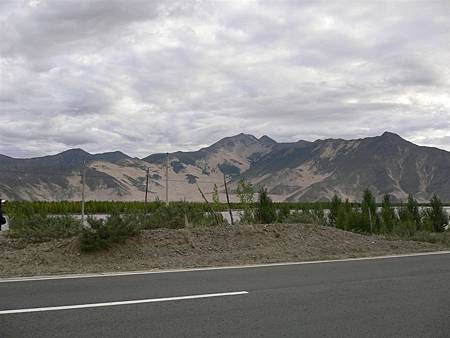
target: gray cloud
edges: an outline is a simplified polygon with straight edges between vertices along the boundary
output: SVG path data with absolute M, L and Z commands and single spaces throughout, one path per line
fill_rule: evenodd
M 412 141 L 449 150 L 450 124 L 450 29 L 448 1 L 351 2 L 293 1 L 106 1 L 35 0 L 0 2 L 0 27 L 3 33 L 0 43 L 0 153 L 12 156 L 35 156 L 64 150 L 70 147 L 81 147 L 92 152 L 120 149 L 134 156 L 145 156 L 153 152 L 196 149 L 223 137 L 242 132 L 271 136 L 280 141 L 310 140 L 333 137 L 352 138 L 376 135 L 386 130 L 393 131 Z

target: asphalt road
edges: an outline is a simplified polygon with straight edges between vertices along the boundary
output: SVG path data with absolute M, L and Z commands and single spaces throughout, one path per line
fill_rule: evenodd
M 273 266 L 253 268 L 229 269 L 102 277 L 9 282 L 0 282 L 0 337 L 187 337 L 414 337 L 450 337 L 450 254 L 300 265 Z M 247 293 L 192 299 L 173 300 L 171 297 L 237 292 Z M 101 307 L 58 309 L 51 311 L 41 308 L 99 303 L 108 303 Z M 114 305 L 110 303 L 151 299 L 150 303 Z M 38 312 L 4 313 L 10 310 L 28 311 L 38 308 Z

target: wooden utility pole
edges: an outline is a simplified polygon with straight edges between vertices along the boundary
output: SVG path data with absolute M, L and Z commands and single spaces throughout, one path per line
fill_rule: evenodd
M 231 223 L 231 225 L 234 225 L 234 223 L 232 211 L 230 202 L 229 197 L 227 186 L 226 178 L 225 174 L 223 174 L 224 184 L 226 195 L 227 202 L 228 206 L 229 212 Z
M 369 216 L 370 230 L 371 234 L 373 233 L 373 229 L 372 220 L 370 206 L 368 209 Z
M 146 171 L 146 182 L 145 193 L 145 197 L 144 206 L 145 214 L 147 214 L 147 210 L 148 196 L 148 192 L 149 176 L 149 168 L 147 168 Z
M 81 214 L 82 212 L 81 219 L 81 223 L 82 227 L 84 227 L 85 211 L 85 190 L 86 172 L 86 161 L 83 161 L 83 165 L 82 180 L 82 207 Z
M 166 153 L 166 168 L 165 172 L 166 178 L 166 185 L 165 189 L 166 197 L 166 205 L 170 204 L 169 203 L 169 153 Z

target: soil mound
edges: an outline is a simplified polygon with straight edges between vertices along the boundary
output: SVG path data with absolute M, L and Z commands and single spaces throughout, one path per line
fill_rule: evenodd
M 12 239 L 0 235 L 0 277 L 77 273 L 122 271 L 210 266 L 220 266 L 313 260 L 433 251 L 446 249 L 437 244 L 407 241 L 389 240 L 379 236 L 365 236 L 329 227 L 297 224 L 273 224 L 271 225 L 247 225 L 184 229 L 179 230 L 163 229 L 144 231 L 137 237 L 129 240 L 124 244 L 115 246 L 108 251 L 93 253 L 80 253 L 78 238 L 55 240 L 38 243 L 28 243 L 22 240 Z

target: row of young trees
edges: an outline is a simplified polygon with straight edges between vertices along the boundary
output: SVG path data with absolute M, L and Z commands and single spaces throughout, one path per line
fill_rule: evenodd
M 368 233 L 395 233 L 401 235 L 411 235 L 418 231 L 437 232 L 443 232 L 448 221 L 448 217 L 438 196 L 433 196 L 428 207 L 421 207 L 411 194 L 406 201 L 399 206 L 393 206 L 390 195 L 384 196 L 380 207 L 376 202 L 372 192 L 368 189 L 364 192 L 362 201 L 358 203 L 348 202 L 335 195 L 330 203 L 274 203 L 270 198 L 267 191 L 264 187 L 259 189 L 257 199 L 255 190 L 251 183 L 243 179 L 237 185 L 236 194 L 240 203 L 232 203 L 231 208 L 241 210 L 240 223 L 280 223 L 284 222 L 299 223 L 313 222 L 317 224 L 327 225 L 346 230 Z M 224 220 L 220 212 L 228 210 L 228 206 L 219 200 L 218 188 L 215 187 L 212 196 L 212 202 L 208 204 L 192 202 L 171 202 L 167 208 L 164 203 L 157 201 L 146 204 L 138 202 L 90 201 L 86 203 L 86 210 L 88 214 L 99 213 L 114 213 L 131 214 L 150 213 L 156 215 L 167 213 L 192 216 L 207 213 L 215 224 L 223 224 Z M 81 202 L 17 202 L 7 202 L 6 211 L 9 217 L 22 216 L 56 214 L 74 214 L 80 212 Z M 195 219 L 197 217 L 188 217 L 188 221 Z M 160 220 L 168 219 L 167 215 Z M 328 215 L 324 209 L 329 209 Z
M 408 196 L 407 200 L 398 207 L 392 205 L 390 195 L 386 194 L 383 199 L 379 209 L 374 196 L 369 189 L 365 189 L 361 203 L 353 203 L 348 200 L 343 201 L 336 194 L 328 206 L 329 210 L 327 218 L 322 208 L 306 208 L 293 214 L 287 206 L 273 203 L 264 187 L 259 190 L 258 202 L 254 203 L 254 190 L 252 184 L 242 179 L 237 187 L 237 193 L 242 209 L 241 221 L 245 223 L 262 223 L 285 222 L 291 220 L 313 220 L 317 223 L 324 224 L 346 230 L 367 233 L 393 233 L 406 236 L 410 236 L 419 231 L 436 232 L 443 232 L 448 222 L 448 217 L 438 196 L 434 195 L 430 201 L 430 206 L 421 208 L 412 195 Z
M 266 224 L 275 223 L 310 223 L 325 224 L 325 219 L 324 210 L 329 205 L 325 203 L 274 203 L 269 196 L 267 189 L 265 187 L 261 187 L 258 192 L 258 197 L 255 202 L 255 190 L 251 183 L 243 179 L 241 179 L 236 190 L 236 193 L 239 200 L 240 214 L 240 222 L 249 224 L 254 223 Z
M 339 197 L 335 195 L 332 200 L 330 205 L 329 222 L 330 225 L 346 230 L 354 230 L 362 232 L 379 233 L 397 233 L 405 235 L 412 235 L 418 231 L 443 232 L 448 222 L 448 217 L 438 196 L 434 195 L 430 201 L 430 207 L 419 208 L 418 202 L 414 199 L 412 195 L 409 195 L 405 203 L 396 208 L 392 206 L 391 198 L 387 193 L 383 198 L 380 209 L 377 208 L 375 198 L 370 190 L 366 189 L 363 195 L 363 199 L 361 203 L 351 203 L 347 200 L 343 202 Z

